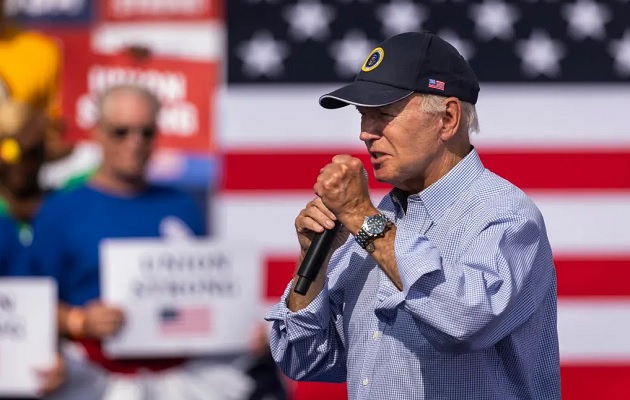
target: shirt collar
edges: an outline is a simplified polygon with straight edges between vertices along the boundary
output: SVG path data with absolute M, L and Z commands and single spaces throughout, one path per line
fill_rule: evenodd
M 437 181 L 419 193 L 415 194 L 409 196 L 409 200 L 420 199 L 424 205 L 429 215 L 433 221 L 437 221 L 442 215 L 466 189 L 485 169 L 474 146 L 472 148 L 470 152 L 446 174 Z M 389 193 L 395 203 L 397 201 L 398 189 L 394 189 Z

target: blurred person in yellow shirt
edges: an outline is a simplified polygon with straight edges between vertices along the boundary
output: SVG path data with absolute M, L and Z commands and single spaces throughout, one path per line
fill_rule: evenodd
M 55 40 L 40 33 L 17 26 L 5 14 L 4 0 L 0 0 L 0 102 L 9 99 L 26 104 L 33 108 L 45 111 L 48 117 L 48 126 L 46 130 L 46 160 L 51 161 L 59 159 L 69 154 L 72 150 L 72 146 L 62 141 L 63 128 L 60 85 L 62 62 L 62 56 L 60 46 Z M 7 151 L 6 144 L 0 143 L 0 151 Z M 8 145 L 15 147 L 15 143 Z

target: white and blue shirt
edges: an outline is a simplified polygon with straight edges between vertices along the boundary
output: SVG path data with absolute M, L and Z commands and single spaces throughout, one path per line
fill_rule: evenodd
M 543 218 L 536 206 L 520 189 L 486 169 L 474 149 L 448 173 L 422 192 L 408 197 L 406 212 L 392 191 L 377 207 L 396 224 L 395 257 L 404 290 L 399 291 L 369 255 L 351 238 L 332 255 L 324 288 L 306 308 L 294 313 L 285 306 L 290 284 L 280 301 L 265 317 L 274 322 L 270 339 L 273 356 L 283 371 L 292 379 L 347 383 L 349 399 L 407 400 L 450 399 L 535 399 L 560 400 L 559 350 L 556 322 L 557 302 L 555 268 Z

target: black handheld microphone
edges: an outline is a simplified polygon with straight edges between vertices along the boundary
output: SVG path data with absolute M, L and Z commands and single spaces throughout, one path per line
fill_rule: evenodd
M 298 280 L 294 288 L 294 292 L 304 296 L 310 287 L 311 283 L 315 280 L 332 245 L 334 239 L 341 224 L 337 219 L 333 228 L 324 230 L 323 232 L 315 234 L 310 246 L 298 270 Z M 367 171 L 363 168 L 363 174 L 366 180 L 368 179 Z
M 311 284 L 316 278 L 331 247 L 332 243 L 341 224 L 337 219 L 334 227 L 330 229 L 326 229 L 322 232 L 315 235 L 298 271 L 298 280 L 294 288 L 294 292 L 302 295 L 306 294 Z

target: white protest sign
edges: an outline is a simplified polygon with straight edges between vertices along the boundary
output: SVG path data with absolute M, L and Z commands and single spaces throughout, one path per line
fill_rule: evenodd
M 55 364 L 57 337 L 57 287 L 55 282 L 48 278 L 0 278 L 0 396 L 34 396 L 40 385 L 36 370 L 50 368 Z
M 255 326 L 260 323 L 259 306 L 262 291 L 261 284 L 262 269 L 260 253 L 256 248 L 245 243 L 219 242 L 207 239 L 174 240 L 164 239 L 107 239 L 100 243 L 101 296 L 103 301 L 122 308 L 125 313 L 125 324 L 115 336 L 104 343 L 104 350 L 112 358 L 154 357 L 211 354 L 245 350 L 251 342 Z

